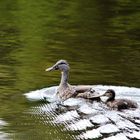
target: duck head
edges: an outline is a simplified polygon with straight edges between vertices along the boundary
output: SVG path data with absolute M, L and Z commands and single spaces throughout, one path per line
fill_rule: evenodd
M 46 71 L 60 70 L 61 71 L 68 71 L 70 69 L 69 66 L 68 62 L 65 60 L 60 60 L 55 63 L 57 64 L 55 64 L 51 67 L 46 69 Z
M 115 98 L 115 91 L 113 89 L 109 89 L 101 96 L 104 96 L 108 97 L 108 101 L 114 100 Z

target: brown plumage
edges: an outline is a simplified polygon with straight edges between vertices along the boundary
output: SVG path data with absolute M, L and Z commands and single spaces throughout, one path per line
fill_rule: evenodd
M 137 103 L 133 101 L 126 99 L 115 99 L 115 91 L 111 89 L 108 89 L 103 96 L 107 96 L 108 98 L 106 102 L 107 106 L 111 107 L 111 108 L 119 110 L 133 108 L 137 108 Z
M 73 97 L 77 96 L 77 90 L 76 92 L 75 88 L 68 84 L 67 86 L 61 86 L 63 85 L 59 86 L 59 87 L 57 91 L 57 94 L 59 98 L 63 100 Z

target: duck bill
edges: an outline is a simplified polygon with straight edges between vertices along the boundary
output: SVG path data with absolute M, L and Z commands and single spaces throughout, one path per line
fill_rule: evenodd
M 48 71 L 46 72 L 51 71 L 58 70 L 58 67 L 56 63 L 55 65 L 54 65 L 51 67 L 46 69 L 45 71 Z
M 101 96 L 99 97 L 106 96 L 106 93 L 104 93 L 99 95 Z
M 104 96 L 108 96 L 108 94 L 110 93 L 106 92 L 100 95 L 101 97 Z
M 94 94 L 95 97 L 100 97 L 102 95 L 98 94 L 100 93 L 95 91 Z
M 55 67 L 51 67 L 49 68 L 48 68 L 44 71 L 48 71 L 47 72 L 55 70 Z
M 91 95 L 91 98 L 98 98 L 102 97 L 104 95 L 97 93 L 99 92 L 94 92 L 94 93 L 93 97 Z

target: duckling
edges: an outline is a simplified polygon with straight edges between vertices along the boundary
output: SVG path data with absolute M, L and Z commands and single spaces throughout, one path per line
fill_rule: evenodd
M 107 106 L 111 107 L 111 108 L 119 110 L 133 108 L 137 108 L 138 106 L 136 102 L 126 99 L 115 99 L 115 91 L 111 89 L 109 89 L 101 96 L 107 96 L 108 98 L 106 102 Z
M 95 90 L 91 89 L 94 87 L 92 86 L 83 86 L 85 85 L 77 86 L 73 86 L 68 83 L 68 79 L 69 73 L 70 68 L 68 62 L 65 60 L 60 60 L 55 63 L 57 64 L 55 64 L 51 67 L 45 70 L 47 71 L 60 70 L 61 72 L 61 79 L 57 92 L 58 97 L 63 100 L 65 100 L 72 97 L 78 97 L 82 98 L 91 99 L 98 98 L 100 96 L 99 93 L 95 92 Z

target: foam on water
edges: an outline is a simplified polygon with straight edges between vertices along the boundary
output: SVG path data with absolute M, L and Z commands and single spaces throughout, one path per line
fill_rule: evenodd
M 118 134 L 117 135 L 106 138 L 102 139 L 105 140 L 129 140 L 124 134 L 120 133 Z
M 8 123 L 4 121 L 0 118 L 0 127 L 2 127 L 6 125 L 8 125 Z
M 78 105 L 79 106 L 83 104 L 85 104 L 85 100 L 84 100 L 80 98 L 70 98 L 66 100 L 65 100 L 63 104 L 66 106 L 77 106 Z
M 50 102 L 56 101 L 57 100 L 56 95 L 58 86 L 55 86 L 51 87 L 45 88 L 38 90 L 29 92 L 29 93 L 24 94 L 26 98 L 32 101 L 46 100 Z
M 9 134 L 4 132 L 0 131 L 0 140 L 10 140 Z M 0 129 L 1 129 L 5 126 L 9 124 L 0 118 Z
M 87 115 L 92 114 L 97 114 L 98 112 L 99 111 L 95 109 L 90 106 L 88 105 L 90 104 L 85 104 L 81 105 L 81 107 L 77 110 L 80 112 Z
M 94 116 L 90 118 L 89 119 L 93 122 L 91 123 L 98 124 L 104 124 L 110 122 L 110 121 L 106 116 L 102 114 L 99 114 Z
M 63 131 L 73 131 L 80 132 L 78 131 L 82 132 L 73 137 L 76 139 L 94 139 L 98 138 L 99 139 L 110 140 L 121 139 L 119 140 L 136 139 L 134 138 L 139 139 L 140 133 L 140 108 L 139 108 L 135 110 L 128 110 L 118 111 L 112 110 L 106 106 L 102 103 L 94 101 L 92 103 L 80 98 L 70 98 L 62 102 L 59 101 L 56 95 L 58 86 L 54 86 L 54 87 L 45 88 L 40 90 L 33 91 L 25 94 L 26 98 L 32 101 L 45 100 L 46 100 L 51 103 L 43 103 L 40 105 L 38 105 L 29 109 L 28 112 L 39 117 L 40 121 L 42 119 L 44 125 L 48 123 L 49 123 L 55 126 L 64 125 L 64 127 Z M 140 89 L 134 87 L 112 86 L 94 85 L 93 88 L 97 91 L 102 94 L 108 89 L 114 89 L 116 93 L 117 98 L 128 98 L 133 100 L 139 103 L 140 105 Z
M 80 139 L 93 139 L 102 137 L 102 135 L 99 131 L 98 129 L 91 129 L 93 130 L 89 130 L 79 136 Z
M 133 140 L 137 139 L 140 139 L 140 132 L 136 131 L 134 131 L 134 132 L 126 134 L 126 136 L 127 136 L 131 139 L 135 139 Z
M 89 121 L 91 120 L 85 119 L 81 119 L 81 120 L 71 123 L 73 124 L 68 125 L 67 129 L 74 131 L 81 130 L 86 130 L 86 128 L 93 127 L 94 125 Z
M 140 88 L 130 87 L 118 86 L 114 86 L 98 85 L 93 85 L 93 89 L 94 89 L 98 92 L 102 94 L 103 93 L 108 89 L 114 89 L 116 93 L 116 97 L 123 97 L 131 99 L 135 99 L 136 100 L 140 103 L 139 96 L 140 98 Z M 50 102 L 57 100 L 56 95 L 58 86 L 54 86 L 52 87 L 44 88 L 39 90 L 28 92 L 30 93 L 23 94 L 27 97 L 26 98 L 33 101 L 46 99 L 47 100 Z
M 70 121 L 74 121 L 72 120 L 76 119 L 80 117 L 77 112 L 78 111 L 73 110 L 75 111 L 69 111 L 65 113 L 61 114 L 57 116 L 56 117 L 54 120 L 55 123 L 65 123 L 67 120 L 67 122 Z
M 107 124 L 105 125 L 104 125 L 98 128 L 100 133 L 103 134 L 107 134 L 112 133 L 119 132 L 119 130 L 116 125 L 112 124 Z

